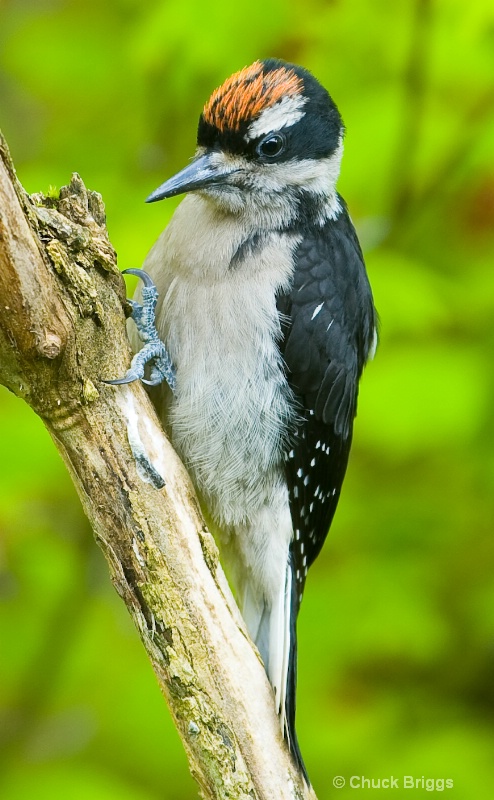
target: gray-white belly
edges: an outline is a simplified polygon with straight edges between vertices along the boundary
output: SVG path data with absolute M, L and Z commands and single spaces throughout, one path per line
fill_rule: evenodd
M 201 312 L 181 324 L 175 316 L 173 341 L 170 348 L 177 371 L 177 392 L 170 410 L 169 421 L 173 442 L 188 467 L 197 486 L 207 499 L 211 512 L 220 524 L 230 526 L 247 523 L 260 507 L 273 501 L 271 495 L 279 485 L 288 428 L 293 412 L 292 398 L 283 370 L 282 362 L 275 338 L 279 324 L 273 294 L 271 324 L 259 325 L 259 314 L 252 315 L 252 302 L 245 307 L 245 298 L 239 298 L 234 307 L 224 308 L 221 290 L 215 293 L 214 288 L 205 287 Z
M 149 255 L 144 266 L 154 278 L 159 289 L 158 326 L 176 369 L 176 396 L 168 410 L 166 422 L 172 433 L 172 439 L 216 520 L 226 527 L 245 524 L 278 493 L 281 482 L 283 451 L 293 413 L 293 400 L 284 372 L 278 343 L 281 333 L 275 293 L 290 286 L 293 272 L 293 253 L 299 237 L 265 230 L 252 247 L 248 247 L 255 220 L 223 214 L 200 196 L 188 195 L 178 208 L 170 224 Z

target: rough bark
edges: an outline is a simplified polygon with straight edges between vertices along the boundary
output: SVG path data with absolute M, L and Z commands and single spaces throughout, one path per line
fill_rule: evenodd
M 125 329 L 125 289 L 106 230 L 104 206 L 98 193 L 87 191 L 77 174 L 57 197 L 27 196 L 17 179 L 4 138 L 0 137 L 0 382 L 25 401 L 41 417 L 70 472 L 98 542 L 108 562 L 111 579 L 134 620 L 186 750 L 192 772 L 205 799 L 304 800 L 315 797 L 296 770 L 281 737 L 272 694 L 259 658 L 249 639 L 219 563 L 216 545 L 205 525 L 187 473 L 165 437 L 142 385 L 106 386 L 101 379 L 123 375 L 131 357 Z

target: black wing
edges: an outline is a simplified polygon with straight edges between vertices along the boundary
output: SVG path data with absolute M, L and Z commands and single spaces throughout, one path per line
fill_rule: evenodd
M 291 590 L 290 613 L 290 646 L 286 698 L 286 727 L 292 755 L 308 780 L 295 731 L 297 654 L 296 622 L 308 569 L 320 552 L 335 513 L 348 461 L 358 394 L 358 382 L 373 342 L 376 320 L 372 297 L 358 240 L 342 200 L 342 210 L 337 219 L 328 221 L 323 228 L 306 229 L 295 253 L 295 270 L 291 290 L 278 297 L 283 336 L 280 346 L 285 361 L 288 379 L 298 404 L 299 422 L 286 457 L 286 473 L 294 535 L 290 548 Z
M 298 404 L 299 420 L 290 448 L 286 454 L 286 473 L 294 535 L 290 548 L 291 589 L 290 612 L 290 644 L 286 696 L 286 729 L 291 751 L 296 762 L 308 780 L 295 729 L 297 664 L 296 622 L 308 569 L 320 552 L 335 513 L 348 461 L 357 402 L 358 382 L 375 334 L 376 317 L 371 293 L 358 240 L 342 199 L 342 210 L 337 219 L 328 221 L 325 226 L 306 229 L 295 253 L 295 272 L 290 291 L 278 297 L 283 336 L 280 346 L 285 361 L 288 379 Z
M 347 465 L 351 443 L 353 422 L 356 412 L 359 378 L 373 342 L 376 320 L 371 291 L 366 274 L 361 250 L 352 224 L 342 200 L 343 207 L 337 219 L 328 221 L 325 226 L 306 231 L 295 253 L 295 269 L 292 287 L 288 293 L 278 298 L 278 307 L 282 317 L 283 339 L 281 346 L 290 384 L 300 408 L 300 421 L 290 450 L 286 455 L 286 471 L 294 533 L 291 549 L 292 569 L 296 584 L 296 613 L 300 603 L 307 571 L 321 550 L 334 515 Z

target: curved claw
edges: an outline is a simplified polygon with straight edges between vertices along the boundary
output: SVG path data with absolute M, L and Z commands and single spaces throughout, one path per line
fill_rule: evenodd
M 121 378 L 117 379 L 109 380 L 102 379 L 102 382 L 109 385 L 121 385 L 128 384 L 140 379 L 141 375 L 136 371 L 131 369 L 127 371 L 126 375 Z M 144 383 L 148 382 L 143 380 Z
M 147 272 L 141 269 L 135 268 L 129 268 L 122 271 L 122 274 L 130 274 L 134 275 L 138 277 L 142 280 L 146 287 L 154 287 L 155 285 L 152 279 Z
M 132 308 L 132 318 L 136 325 L 140 339 L 145 343 L 144 347 L 134 355 L 130 367 L 125 375 L 121 378 L 102 381 L 110 385 L 124 385 L 139 380 L 149 386 L 157 386 L 165 380 L 174 393 L 176 384 L 175 371 L 169 355 L 164 344 L 160 339 L 156 328 L 155 313 L 156 304 L 158 299 L 158 291 L 151 277 L 143 270 L 135 268 L 128 268 L 122 273 L 135 275 L 143 281 L 144 285 L 141 291 L 142 297 L 142 303 L 131 300 L 129 301 Z M 151 369 L 149 380 L 144 378 L 146 365 L 150 365 Z
M 122 379 L 109 380 L 101 379 L 102 383 L 104 383 L 108 385 L 122 385 L 131 383 L 138 379 L 137 376 L 130 378 L 126 377 L 120 378 Z

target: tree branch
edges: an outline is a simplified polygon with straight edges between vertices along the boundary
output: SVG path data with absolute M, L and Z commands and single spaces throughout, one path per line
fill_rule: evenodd
M 125 289 L 106 230 L 104 208 L 100 195 L 86 190 L 77 174 L 57 198 L 26 194 L 17 179 L 4 138 L 0 137 L 0 382 L 26 401 L 43 420 L 70 472 L 98 542 L 107 559 L 112 580 L 134 620 L 172 714 L 204 799 L 306 800 L 315 797 L 296 770 L 281 736 L 272 693 L 259 657 L 251 643 L 220 566 L 216 545 L 205 525 L 189 478 L 164 434 L 142 385 L 108 387 L 100 380 L 124 374 L 131 355 L 125 329 Z

